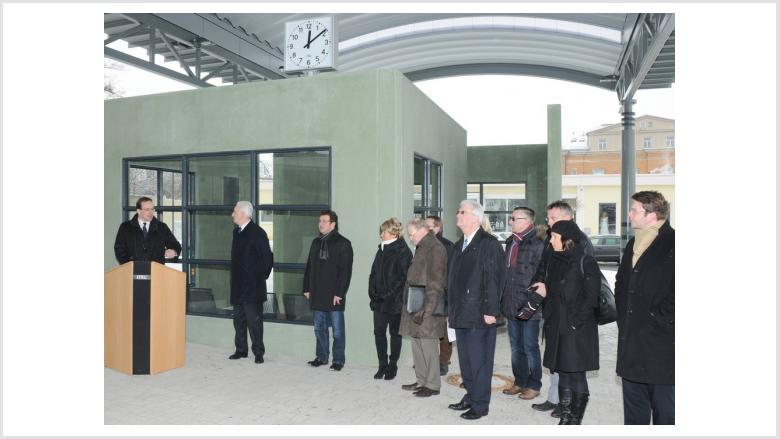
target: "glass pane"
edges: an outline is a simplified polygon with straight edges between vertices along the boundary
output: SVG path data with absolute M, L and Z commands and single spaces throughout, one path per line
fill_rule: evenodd
M 232 311 L 232 306 L 230 302 L 230 266 L 192 264 L 189 270 L 189 284 L 187 302 L 187 312 L 194 312 L 206 313 L 214 315 L 230 315 Z
M 511 233 L 511 226 L 509 222 L 509 218 L 511 217 L 511 212 L 504 212 L 500 213 L 492 213 L 488 214 L 488 217 L 490 224 L 493 233 L 502 240 L 507 238 Z
M 174 235 L 179 242 L 182 243 L 182 229 L 183 225 L 181 212 L 157 212 L 157 218 L 167 225 L 171 230 Z
M 467 195 L 466 199 L 470 199 L 479 201 L 481 204 L 482 202 L 480 195 L 480 184 L 468 184 L 467 187 Z
M 169 177 L 177 173 L 181 176 L 182 164 L 180 159 L 152 159 L 148 160 L 135 160 L 128 162 L 128 196 L 127 205 L 134 207 L 137 199 L 142 196 L 146 196 L 153 199 L 155 205 L 159 205 L 160 201 L 158 195 L 158 180 L 160 173 L 168 173 Z M 179 180 L 179 191 L 178 196 L 181 200 L 181 185 Z M 172 199 L 174 195 L 172 193 L 168 196 Z M 174 205 L 172 204 L 162 204 L 165 205 Z
M 313 322 L 313 317 L 308 302 L 302 294 L 302 291 L 304 271 L 296 269 L 274 269 L 267 283 L 268 290 L 275 301 L 274 305 L 266 302 L 265 307 L 268 312 L 275 312 L 275 318 L 279 320 Z
M 197 259 L 230 260 L 231 256 L 232 234 L 235 227 L 232 221 L 231 215 L 231 211 L 195 211 L 190 214 L 190 243 L 189 254 L 191 259 Z
M 599 218 L 598 225 L 599 223 L 598 234 L 604 235 L 611 234 L 616 234 L 616 203 L 599 203 Z
M 248 200 L 250 192 L 250 155 L 240 155 L 205 157 L 198 157 L 190 159 L 189 163 L 190 191 L 190 204 L 201 205 L 233 205 L 240 200 Z
M 486 211 L 510 211 L 516 206 L 526 205 L 525 194 L 525 184 L 489 184 L 485 183 L 483 187 L 485 201 L 484 206 Z
M 320 211 L 285 211 L 261 211 L 258 216 L 258 224 L 267 232 L 274 255 L 274 261 L 278 263 L 306 263 L 311 243 L 319 234 L 317 225 Z
M 422 193 L 423 189 L 424 173 L 424 160 L 418 157 L 414 157 L 414 171 L 413 192 L 414 206 L 417 207 L 422 206 L 423 195 Z
M 128 168 L 128 195 L 127 206 L 134 206 L 139 197 L 150 197 L 157 206 L 157 171 L 148 169 L 137 168 L 132 166 Z
M 280 204 L 284 205 L 299 204 L 329 204 L 329 151 L 299 151 L 297 152 L 283 152 L 258 154 L 258 204 Z
M 430 203 L 429 205 L 434 208 L 438 208 L 441 207 L 440 202 L 441 171 L 441 165 L 437 164 L 431 163 L 430 172 L 430 182 L 429 189 L 430 193 L 429 195 Z
M 181 172 L 174 172 L 164 171 L 162 174 L 162 183 L 161 206 L 182 206 L 182 176 Z

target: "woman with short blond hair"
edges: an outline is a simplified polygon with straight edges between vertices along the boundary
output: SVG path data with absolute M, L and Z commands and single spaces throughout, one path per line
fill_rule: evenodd
M 400 356 L 402 339 L 399 333 L 401 307 L 403 302 L 403 288 L 406 281 L 406 275 L 412 259 L 412 254 L 402 235 L 403 225 L 397 218 L 390 218 L 382 223 L 379 228 L 380 241 L 370 273 L 368 291 L 370 299 L 370 307 L 373 312 L 374 334 L 379 366 L 374 378 L 379 379 L 391 380 L 397 375 L 397 362 Z M 387 352 L 388 344 L 386 334 L 389 328 L 390 336 L 390 352 L 389 357 Z

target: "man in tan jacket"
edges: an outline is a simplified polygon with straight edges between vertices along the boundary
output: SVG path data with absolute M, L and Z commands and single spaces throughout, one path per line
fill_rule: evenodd
M 408 273 L 405 290 L 404 305 L 401 314 L 400 334 L 411 338 L 416 382 L 401 386 L 405 390 L 413 390 L 416 397 L 427 397 L 440 394 L 441 382 L 439 370 L 439 339 L 447 336 L 446 325 L 446 317 L 433 315 L 437 304 L 443 298 L 446 282 L 447 253 L 444 247 L 437 239 L 424 220 L 419 218 L 414 218 L 407 224 L 407 232 L 411 242 L 417 247 Z M 409 300 L 408 293 L 410 285 L 424 287 L 424 300 L 422 309 L 410 313 L 408 305 Z

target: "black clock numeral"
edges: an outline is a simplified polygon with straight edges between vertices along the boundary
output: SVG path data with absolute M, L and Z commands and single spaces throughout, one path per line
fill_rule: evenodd
M 312 25 L 309 23 L 306 24 L 307 30 L 310 30 Z
M 298 63 L 300 63 L 302 60 L 303 59 L 299 57 L 298 59 Z
M 324 55 L 326 55 L 326 52 L 323 48 L 322 53 Z
M 293 44 L 289 44 L 289 49 L 293 49 L 294 45 L 293 47 Z
M 294 59 L 297 55 L 294 51 L 292 54 L 292 58 Z
M 329 44 L 329 40 L 325 39 L 324 42 L 325 45 L 328 45 Z
M 297 40 L 296 41 L 298 40 L 298 36 L 297 34 L 293 34 L 292 36 L 293 40 Z
M 307 66 L 311 64 L 311 60 L 307 60 Z
M 315 60 L 318 64 L 320 62 L 320 58 L 321 57 L 317 56 L 316 55 Z

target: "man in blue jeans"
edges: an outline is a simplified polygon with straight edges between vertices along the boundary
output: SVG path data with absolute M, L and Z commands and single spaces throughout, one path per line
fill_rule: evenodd
M 345 328 L 344 315 L 346 294 L 351 280 L 353 253 L 350 241 L 338 233 L 338 215 L 330 209 L 320 213 L 318 226 L 320 234 L 311 244 L 303 281 L 303 293 L 310 304 L 313 314 L 316 343 L 316 358 L 307 363 L 315 368 L 328 363 L 329 351 L 329 327 L 333 327 L 333 360 L 330 369 L 339 372 L 345 364 Z
M 512 368 L 515 381 L 511 388 L 503 389 L 505 395 L 519 395 L 519 398 L 529 400 L 539 395 L 541 387 L 542 369 L 539 341 L 539 337 L 541 313 L 534 312 L 528 320 L 517 320 L 518 313 L 528 301 L 528 289 L 540 263 L 545 242 L 538 237 L 534 226 L 535 212 L 527 207 L 515 207 L 509 220 L 512 234 L 506 241 L 505 253 L 506 279 L 501 304 L 501 312 L 507 319 L 507 327 L 510 343 Z

